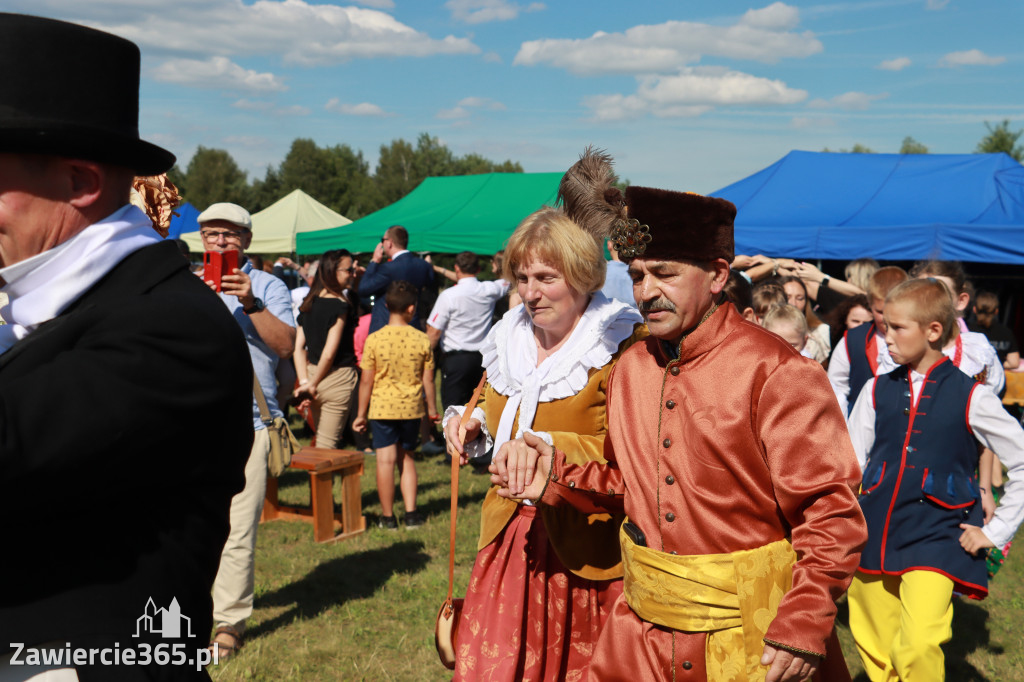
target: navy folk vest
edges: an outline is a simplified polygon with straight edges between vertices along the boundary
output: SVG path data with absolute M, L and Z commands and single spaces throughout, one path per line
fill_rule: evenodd
M 980 450 L 966 419 L 976 382 L 944 357 L 928 371 L 916 409 L 906 365 L 878 377 L 874 388 L 875 438 L 863 479 L 860 501 L 869 529 L 869 538 L 861 558 L 860 571 L 871 574 L 897 574 L 920 569 L 936 571 L 954 580 L 956 591 L 981 599 L 987 594 L 987 575 L 984 557 L 974 557 L 959 547 L 960 524 L 984 525 L 976 475 Z
M 849 393 L 847 407 L 847 416 L 849 416 L 864 385 L 875 376 L 877 352 L 875 345 L 868 342 L 875 339 L 875 326 L 873 322 L 860 325 L 844 333 L 850 369 L 849 378 Z

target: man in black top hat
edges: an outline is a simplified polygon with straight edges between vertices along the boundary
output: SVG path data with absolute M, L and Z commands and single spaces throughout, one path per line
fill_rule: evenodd
M 145 214 L 128 202 L 133 176 L 163 173 L 175 162 L 173 154 L 139 139 L 137 126 L 140 53 L 134 43 L 64 21 L 0 13 L 0 282 L 11 303 L 0 310 L 7 324 L 0 327 L 0 508 L 4 516 L 0 585 L 0 680 L 23 680 L 50 669 L 48 680 L 208 679 L 200 660 L 211 625 L 210 589 L 228 528 L 228 504 L 243 484 L 243 467 L 254 437 L 250 412 L 252 373 L 242 333 L 215 294 L 190 273 L 173 242 L 161 242 Z M 67 65 L 68 50 L 74 50 L 74 68 Z

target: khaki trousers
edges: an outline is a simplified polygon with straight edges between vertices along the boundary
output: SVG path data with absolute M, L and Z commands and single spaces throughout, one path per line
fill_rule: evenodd
M 317 428 L 316 437 L 316 447 L 333 449 L 337 447 L 346 426 L 355 401 L 358 372 L 355 367 L 341 367 L 330 372 L 317 386 L 318 399 L 313 402 L 312 409 L 313 418 Z M 308 365 L 308 376 L 315 377 L 316 365 Z
M 253 446 L 245 468 L 245 488 L 232 498 L 230 510 L 230 532 L 223 550 L 217 575 L 213 586 L 214 620 L 216 626 L 228 625 L 243 633 L 246 619 L 252 614 L 254 595 L 254 553 L 259 522 L 266 492 L 267 466 L 270 444 L 268 433 L 264 427 L 256 431 Z

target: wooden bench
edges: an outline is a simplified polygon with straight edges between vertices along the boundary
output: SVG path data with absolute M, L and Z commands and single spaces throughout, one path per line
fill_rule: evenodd
M 363 472 L 364 456 L 362 452 L 306 447 L 293 455 L 290 467 L 307 471 L 310 477 L 311 507 L 295 507 L 279 504 L 277 478 L 268 478 L 261 522 L 278 519 L 301 520 L 312 523 L 314 527 L 314 540 L 319 543 L 335 542 L 361 533 L 367 528 L 361 508 L 360 478 Z M 341 477 L 341 513 L 335 513 L 332 489 L 335 474 Z

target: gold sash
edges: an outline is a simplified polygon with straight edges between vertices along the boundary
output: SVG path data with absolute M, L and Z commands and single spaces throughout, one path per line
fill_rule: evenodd
M 711 682 L 755 682 L 764 681 L 768 668 L 760 664 L 764 646 L 763 638 L 777 611 L 779 603 L 792 584 L 792 567 L 797 558 L 789 539 L 783 539 L 758 548 L 725 554 L 679 556 L 635 545 L 620 528 L 620 541 L 623 557 L 625 598 L 632 610 L 643 620 L 677 630 L 693 632 L 708 632 L 706 654 L 707 679 Z

